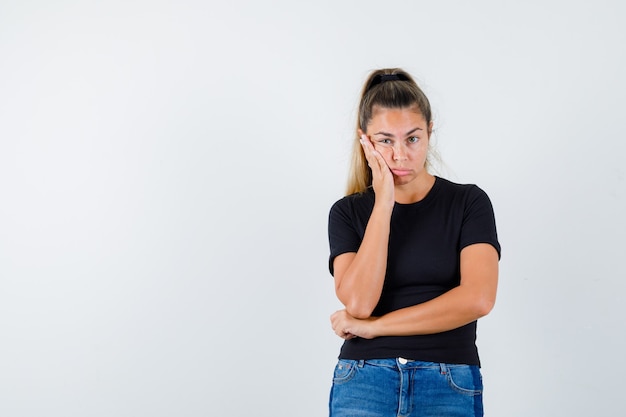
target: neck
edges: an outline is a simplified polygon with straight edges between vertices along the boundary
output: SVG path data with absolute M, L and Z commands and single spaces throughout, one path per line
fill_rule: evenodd
M 409 204 L 418 202 L 425 198 L 435 183 L 435 177 L 432 175 L 427 173 L 420 178 L 408 184 L 400 185 L 395 185 L 395 201 L 401 204 Z

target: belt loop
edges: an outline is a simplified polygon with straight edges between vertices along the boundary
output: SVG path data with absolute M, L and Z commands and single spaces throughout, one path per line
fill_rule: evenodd
M 364 366 L 365 360 L 359 360 L 357 366 L 361 368 L 365 367 Z
M 440 367 L 441 373 L 442 375 L 446 375 L 448 370 L 448 369 L 445 363 L 440 363 Z

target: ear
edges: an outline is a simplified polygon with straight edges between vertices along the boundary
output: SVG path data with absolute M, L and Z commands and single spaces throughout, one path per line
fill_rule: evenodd
M 430 137 L 431 133 L 432 135 L 433 127 L 433 122 L 432 120 L 429 124 L 428 129 L 428 136 Z

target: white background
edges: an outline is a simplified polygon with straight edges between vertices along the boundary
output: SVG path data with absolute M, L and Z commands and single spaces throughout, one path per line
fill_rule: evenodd
M 441 173 L 453 181 L 478 184 L 492 197 L 503 250 L 498 303 L 492 314 L 479 322 L 479 348 L 483 359 L 486 416 L 569 416 L 614 415 L 621 407 L 625 359 L 624 321 L 626 208 L 625 159 L 626 36 L 625 7 L 621 1 L 319 1 L 307 3 L 291 1 L 0 1 L 0 415 L 6 417 L 69 416 L 326 416 L 331 374 L 341 341 L 331 331 L 327 317 L 339 307 L 327 267 L 328 248 L 326 230 L 328 208 L 343 195 L 358 93 L 370 69 L 399 66 L 412 73 L 430 98 L 435 112 L 436 141 L 447 168 Z

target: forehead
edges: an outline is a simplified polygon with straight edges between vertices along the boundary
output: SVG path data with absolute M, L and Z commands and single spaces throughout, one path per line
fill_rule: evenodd
M 372 107 L 372 117 L 368 124 L 369 127 L 376 126 L 383 126 L 389 128 L 398 127 L 396 128 L 416 127 L 420 127 L 424 128 L 426 125 L 426 120 L 416 106 L 401 108 L 389 108 L 377 106 Z

